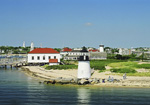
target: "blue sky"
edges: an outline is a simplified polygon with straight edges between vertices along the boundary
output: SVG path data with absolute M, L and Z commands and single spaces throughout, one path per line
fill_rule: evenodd
M 66 47 L 80 47 L 84 46 L 89 47 L 93 47 L 97 48 L 100 44 L 104 44 L 105 46 L 114 47 L 112 48 L 121 47 L 129 48 L 132 47 L 150 47 L 150 0 L 0 0 L 0 45 L 17 46 L 22 46 L 23 40 L 29 46 L 32 41 L 34 42 L 35 46 L 40 46 L 41 42 L 44 47 L 50 47 L 54 48 L 55 47 L 59 48 Z

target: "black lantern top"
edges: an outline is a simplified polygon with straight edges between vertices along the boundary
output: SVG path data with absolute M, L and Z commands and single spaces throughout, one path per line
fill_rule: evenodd
M 89 56 L 79 56 L 78 61 L 89 61 Z

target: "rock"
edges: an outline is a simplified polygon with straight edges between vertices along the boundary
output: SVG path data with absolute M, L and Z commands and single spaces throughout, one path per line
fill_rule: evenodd
M 67 84 L 71 83 L 71 80 L 73 79 L 67 78 L 61 80 L 61 84 Z
M 53 80 L 46 81 L 47 84 L 55 84 L 56 82 L 56 81 L 52 79 Z M 45 84 L 45 81 L 44 82 Z
M 75 78 L 73 80 L 75 84 L 78 84 L 78 80 L 79 79 Z
M 90 84 L 95 84 L 100 83 L 100 78 L 94 78 L 91 80 L 92 79 L 88 80 L 92 83 Z
M 39 85 L 40 84 L 43 82 L 39 81 Z
M 91 77 L 89 80 L 90 84 L 93 80 Z
M 57 79 L 62 79 L 62 77 L 58 77 Z
M 61 83 L 62 79 L 63 78 L 57 78 L 55 79 L 56 83 Z
M 90 84 L 89 80 L 87 79 L 81 79 L 80 82 L 78 82 L 79 85 L 83 85 Z

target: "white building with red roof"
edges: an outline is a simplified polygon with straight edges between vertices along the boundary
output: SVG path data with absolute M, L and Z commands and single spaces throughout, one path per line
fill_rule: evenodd
M 57 51 L 51 48 L 37 48 L 33 50 L 28 53 L 28 64 L 37 64 L 41 65 L 42 64 L 57 65 L 60 63 L 60 53 Z
M 71 50 L 73 49 L 69 48 L 65 47 L 67 48 L 63 48 L 60 53 L 62 59 L 63 58 L 66 56 L 68 56 L 69 52 L 73 51 Z

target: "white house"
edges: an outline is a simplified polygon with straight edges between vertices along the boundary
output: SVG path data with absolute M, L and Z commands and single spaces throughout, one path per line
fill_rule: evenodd
M 89 56 L 89 55 L 88 51 L 77 50 L 73 50 L 69 52 L 68 51 L 68 56 L 66 56 L 65 55 L 64 60 L 77 60 L 79 56 L 84 55 Z
M 70 52 L 73 50 L 70 48 L 63 48 L 60 52 L 61 58 L 65 58 L 64 57 L 69 55 L 69 51 Z
M 130 55 L 131 54 L 131 50 L 126 48 L 119 48 L 119 53 L 117 54 L 124 55 Z
M 28 64 L 37 64 L 41 65 L 45 64 L 54 65 L 58 65 L 60 62 L 60 53 L 55 50 L 51 48 L 37 48 L 33 50 L 28 53 Z

